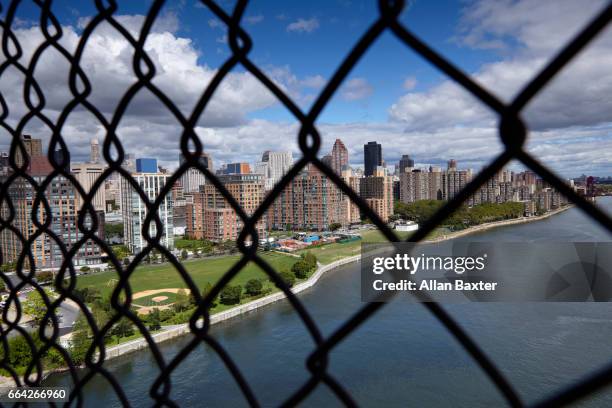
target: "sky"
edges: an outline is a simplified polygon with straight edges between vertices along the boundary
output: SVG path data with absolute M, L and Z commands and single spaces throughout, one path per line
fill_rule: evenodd
M 461 167 L 480 168 L 501 152 L 496 115 L 386 31 L 360 60 L 316 121 L 322 139 L 320 157 L 328 153 L 336 138 L 341 138 L 349 149 L 351 165 L 363 165 L 363 144 L 375 140 L 382 144 L 385 163 L 395 165 L 403 153 L 411 155 L 419 166 L 439 165 L 454 157 Z M 399 19 L 406 27 L 451 62 L 503 100 L 508 102 L 606 4 L 606 0 L 560 1 L 518 0 L 424 1 L 410 1 Z M 306 112 L 352 47 L 378 16 L 377 1 L 332 0 L 300 2 L 254 1 L 248 3 L 241 25 L 254 42 L 249 58 Z M 583 174 L 612 175 L 612 37 L 609 27 L 528 105 L 522 116 L 530 129 L 527 150 L 565 178 Z M 289 150 L 301 157 L 297 144 L 298 122 L 255 77 L 239 65 L 225 78 L 198 123 L 196 132 L 217 165 L 236 161 L 257 162 L 264 150 Z M 226 27 L 207 7 L 194 0 L 166 1 L 144 46 L 157 71 L 152 83 L 167 94 L 187 116 L 218 69 L 230 56 Z M 119 32 L 105 22 L 96 27 L 84 50 L 81 63 L 93 87 L 89 100 L 110 120 L 121 97 L 136 79 L 132 65 L 133 49 Z M 166 107 L 145 89 L 132 100 L 116 131 L 125 149 L 139 157 L 155 157 L 170 170 L 177 167 L 181 127 Z M 63 56 L 49 46 L 32 67 L 32 56 L 42 41 L 39 7 L 27 0 L 19 4 L 11 27 L 23 51 L 20 63 L 32 69 L 45 97 L 44 114 L 55 123 L 72 97 L 68 89 L 69 65 Z M 53 1 L 52 9 L 63 29 L 59 43 L 73 55 L 81 36 L 97 12 L 93 2 Z M 88 158 L 90 138 L 105 139 L 105 130 L 91 113 L 79 106 L 72 111 L 60 130 L 76 161 Z M 23 74 L 9 65 L 0 72 L 0 89 L 9 109 L 6 123 L 15 128 L 25 115 Z M 152 1 L 120 1 L 114 16 L 136 39 Z M 51 132 L 44 123 L 34 117 L 25 123 L 23 132 L 48 141 Z M 0 150 L 8 150 L 10 135 L 0 130 Z M 234 1 L 219 1 L 222 8 L 231 14 Z M 3 1 L 2 19 L 6 18 L 7 6 Z

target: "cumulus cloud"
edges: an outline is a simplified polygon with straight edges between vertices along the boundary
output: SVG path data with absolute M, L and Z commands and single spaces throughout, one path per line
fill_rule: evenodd
M 538 95 L 530 102 L 522 114 L 531 129 L 528 149 L 561 173 L 572 174 L 580 171 L 611 172 L 610 155 L 602 153 L 611 145 L 612 101 L 612 38 L 608 28 L 581 53 Z M 606 1 L 591 0 L 578 3 L 568 0 L 551 3 L 534 0 L 510 1 L 497 2 L 479 1 L 471 3 L 466 9 L 456 41 L 463 45 L 478 48 L 494 48 L 502 50 L 498 61 L 485 64 L 472 73 L 472 77 L 505 101 L 510 101 L 546 64 L 554 55 L 602 9 Z M 497 117 L 468 93 L 452 81 L 447 80 L 423 92 L 408 92 L 393 103 L 389 110 L 389 116 L 392 121 L 405 126 L 406 131 L 441 131 L 447 128 L 457 129 L 488 128 L 495 132 Z
M 372 95 L 373 91 L 373 87 L 369 84 L 365 78 L 360 77 L 358 78 L 353 78 L 347 81 L 342 87 L 340 91 L 340 95 L 344 100 L 348 101 L 352 101 L 364 99 Z
M 191 39 L 180 37 L 170 29 L 176 28 L 174 16 L 169 16 L 167 21 L 155 25 L 145 44 L 145 49 L 157 71 L 152 83 L 167 95 L 184 115 L 188 115 L 218 70 L 198 61 L 201 56 Z M 86 73 L 93 89 L 88 99 L 109 120 L 113 117 L 118 103 L 127 90 L 137 82 L 133 69 L 133 49 L 119 33 L 106 24 L 101 24 L 89 39 L 82 57 L 81 66 Z M 142 88 L 129 104 L 117 131 L 127 150 L 140 154 L 157 155 L 164 160 L 176 159 L 180 126 L 164 104 L 148 90 Z M 232 71 L 224 79 L 207 106 L 199 122 L 201 127 L 239 129 L 250 122 L 248 116 L 254 112 L 277 105 L 279 101 L 254 77 L 245 71 Z M 53 121 L 57 120 L 61 111 L 73 97 L 69 91 L 68 83 L 69 63 L 59 54 L 49 47 L 38 63 L 35 76 L 45 97 L 45 106 L 43 113 Z M 74 159 L 81 160 L 87 155 L 90 137 L 105 138 L 104 130 L 95 117 L 79 106 L 70 115 L 61 133 L 70 146 Z M 289 66 L 279 68 L 269 67 L 269 74 L 273 81 L 297 100 L 306 101 L 313 98 L 312 93 L 323 85 L 324 79 L 318 75 L 299 77 L 292 73 Z M 8 123 L 14 127 L 28 110 L 23 101 L 24 78 L 16 69 L 9 68 L 3 72 L 0 90 L 9 107 Z M 34 51 L 43 42 L 39 27 L 31 26 L 14 30 L 24 53 L 21 62 L 27 66 Z M 73 54 L 80 39 L 79 30 L 65 25 L 60 43 Z M 39 120 L 31 119 L 24 131 L 48 141 L 51 133 Z M 118 20 L 135 36 L 144 20 L 142 16 L 117 16 Z M 9 136 L 4 131 L 0 136 L 0 150 L 6 150 L 10 142 Z M 237 134 L 247 134 L 243 129 Z
M 313 17 L 314 18 L 306 19 L 300 18 L 296 21 L 289 24 L 286 29 L 289 32 L 301 32 L 310 33 L 314 31 L 319 28 L 319 23 L 318 19 Z
M 490 47 L 494 42 L 496 47 L 506 48 L 506 57 L 497 62 L 486 64 L 472 74 L 473 78 L 502 98 L 508 101 L 516 95 L 528 81 L 542 69 L 552 56 L 583 27 L 606 2 L 594 0 L 577 3 L 570 0 L 566 0 L 550 3 L 533 0 L 524 0 L 519 2 L 511 1 L 492 2 L 478 1 L 469 6 L 464 17 L 460 39 L 465 44 L 476 47 Z M 612 91 L 612 40 L 607 30 L 561 72 L 551 85 L 535 98 L 524 114 L 532 129 L 558 129 L 573 126 L 588 126 L 609 122 L 612 102 L 609 96 Z M 484 109 L 477 107 L 474 99 L 450 81 L 446 81 L 426 92 L 410 93 L 403 96 L 391 106 L 389 112 L 392 119 L 404 122 L 409 126 L 463 125 L 489 119 Z

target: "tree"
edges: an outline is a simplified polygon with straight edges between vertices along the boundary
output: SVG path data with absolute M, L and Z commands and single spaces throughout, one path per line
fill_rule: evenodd
M 288 287 L 292 287 L 295 283 L 296 277 L 295 279 L 295 275 L 292 272 L 288 271 L 281 271 L 279 275 L 283 281 Z
M 72 359 L 75 364 L 82 364 L 84 361 L 88 350 L 91 344 L 90 335 L 90 328 L 85 317 L 81 314 L 77 319 L 73 328 L 73 332 L 71 337 L 69 350 Z
M 158 308 L 153 308 L 149 313 L 147 316 L 148 329 L 152 331 L 158 330 L 161 329 L 161 321 L 160 312 Z
M 220 303 L 227 305 L 237 304 L 240 302 L 242 294 L 242 287 L 239 285 L 228 285 L 223 288 L 220 294 Z
M 261 294 L 263 289 L 263 285 L 261 281 L 258 279 L 251 279 L 246 283 L 245 288 L 245 292 L 250 296 L 256 296 Z
M 122 259 L 128 257 L 130 254 L 130 252 L 126 245 L 113 245 L 111 248 L 113 252 L 118 259 Z
M 101 293 L 99 289 L 95 287 L 84 287 L 82 288 L 75 288 L 73 292 L 76 297 L 83 302 L 88 303 L 93 303 L 101 299 Z
M 296 262 L 293 265 L 291 269 L 293 273 L 293 275 L 299 279 L 304 279 L 308 277 L 308 274 L 310 270 L 310 266 L 302 259 L 301 259 Z
M 123 224 L 121 223 L 105 223 L 104 226 L 104 233 L 106 238 L 119 237 L 123 238 L 124 234 Z
M 50 282 L 53 278 L 53 273 L 48 271 L 42 271 L 36 274 L 36 280 L 41 283 L 43 283 Z
M 330 231 L 335 231 L 341 228 L 343 226 L 339 223 L 335 222 L 333 223 L 331 223 L 328 228 L 329 228 Z
M 307 252 L 301 256 L 304 261 L 308 266 L 310 268 L 309 271 L 316 269 L 317 265 L 317 259 L 315 255 L 310 252 Z
M 125 266 L 129 266 L 130 262 L 130 259 L 127 257 L 126 256 L 123 260 L 124 267 Z
M 115 324 L 111 330 L 111 334 L 120 338 L 123 337 L 128 337 L 134 335 L 134 328 L 132 323 L 128 318 L 123 317 Z
M 174 311 L 178 313 L 183 311 L 189 309 L 190 305 L 190 301 L 189 297 L 184 289 L 180 289 L 176 294 L 176 298 L 174 303 L 173 306 Z
M 6 290 L 6 286 L 4 280 L 0 279 L 0 292 L 4 292 Z
M 213 286 L 210 282 L 206 282 L 203 289 L 201 294 L 202 298 L 206 298 L 213 288 Z M 218 295 L 211 303 L 210 308 L 213 308 L 217 306 Z M 197 305 L 195 298 L 191 293 L 190 295 L 190 300 L 193 305 Z
M 43 319 L 48 310 L 46 305 L 41 295 L 38 291 L 35 290 L 29 293 L 23 305 L 23 309 L 24 313 L 30 316 L 36 324 L 39 324 Z M 45 294 L 50 302 L 53 300 L 54 296 L 50 291 L 44 290 Z
M 184 261 L 185 260 L 188 258 L 188 253 L 186 249 L 183 249 L 181 253 L 181 257 Z

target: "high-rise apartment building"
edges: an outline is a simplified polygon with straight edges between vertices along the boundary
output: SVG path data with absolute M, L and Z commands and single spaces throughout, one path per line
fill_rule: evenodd
M 360 209 L 348 196 L 344 196 L 343 200 L 343 204 L 346 209 L 346 219 L 349 224 L 355 224 L 360 222 Z M 342 172 L 342 178 L 347 185 L 358 195 L 360 191 L 360 181 L 361 177 L 357 176 L 353 170 L 349 167 L 350 168 L 345 168 Z
M 121 208 L 124 225 L 124 244 L 134 253 L 141 252 L 148 244 L 142 235 L 145 219 L 148 213 L 146 204 L 141 199 L 137 192 L 127 180 L 121 178 Z M 153 172 L 135 172 L 132 176 L 151 203 L 155 201 L 168 181 L 171 175 Z M 174 239 L 173 208 L 172 193 L 167 193 L 156 212 L 161 222 L 161 244 L 171 250 L 174 246 Z M 149 226 L 149 235 L 152 237 L 156 235 L 156 222 L 151 222 Z M 149 162 L 143 167 L 141 162 L 141 169 L 157 168 L 157 163 L 153 164 Z
M 83 235 L 78 226 L 78 214 L 77 195 L 76 190 L 70 181 L 61 175 L 55 175 L 44 194 L 44 198 L 49 205 L 51 223 L 49 229 L 56 234 L 68 250 L 82 239 Z M 28 240 L 37 230 L 32 218 L 33 207 L 37 193 L 30 184 L 22 178 L 16 178 L 7 190 L 14 208 L 15 217 L 12 224 Z M 55 269 L 61 267 L 64 260 L 64 255 L 60 247 L 48 234 L 42 234 L 29 245 L 30 250 L 37 269 Z M 20 239 L 12 232 L 6 229 L 0 234 L 0 244 L 4 262 L 12 262 L 18 259 L 23 249 Z M 86 240 L 79 248 L 72 260 L 73 265 L 91 265 L 100 264 L 102 260 L 100 247 L 94 244 L 91 240 Z M 38 183 L 42 183 L 54 169 L 45 157 L 40 156 L 31 162 L 27 171 L 30 176 Z M 104 219 L 102 213 L 96 213 L 92 216 L 98 217 L 99 230 L 95 233 L 100 237 L 104 237 Z M 46 216 L 43 204 L 38 207 L 37 219 L 42 220 Z M 2 212 L 8 211 L 7 207 L 2 207 Z M 27 263 L 29 263 L 29 257 L 25 256 Z M 86 220 L 86 225 L 90 222 Z
M 89 193 L 97 178 L 100 177 L 106 168 L 104 165 L 92 163 L 71 163 L 71 172 L 85 191 L 87 193 Z M 92 203 L 96 211 L 106 211 L 106 187 L 103 183 L 98 189 L 96 194 L 94 195 Z M 82 206 L 82 197 L 77 193 L 77 204 L 80 209 Z
M 388 221 L 390 216 L 394 214 L 393 205 L 393 180 L 391 176 L 386 175 L 383 169 L 379 167 L 373 175 L 364 177 L 360 179 L 360 195 L 385 223 Z
M 446 172 L 442 172 L 440 168 L 431 166 L 428 171 L 417 169 L 413 169 L 400 174 L 400 200 L 405 203 L 415 202 L 421 200 L 441 200 L 444 195 L 443 189 L 445 184 Z
M 196 239 L 205 239 L 217 242 L 237 239 L 244 225 L 241 218 L 237 214 L 226 199 L 213 184 L 209 183 L 200 187 L 200 191 L 193 194 L 193 203 L 186 203 L 186 234 L 190 237 Z M 234 197 L 245 212 L 250 215 L 255 211 L 263 200 L 264 194 L 264 184 L 262 174 L 229 174 L 217 176 L 219 180 L 229 192 Z M 261 219 L 256 226 L 260 240 L 265 238 L 265 219 Z
M 456 166 L 456 161 L 453 165 L 453 159 L 449 163 L 449 168 L 445 175 L 442 179 L 443 185 L 443 200 L 451 200 L 471 181 L 472 177 L 472 169 L 458 170 Z
M 100 159 L 100 156 L 99 143 L 97 138 L 93 138 L 90 143 L 90 163 L 94 163 L 95 164 L 99 163 Z
M 331 168 L 339 175 L 341 175 L 344 168 L 348 165 L 349 159 L 349 155 L 348 150 L 345 145 L 340 139 L 336 139 L 333 146 L 331 153 Z
M 256 165 L 256 173 L 264 175 L 264 185 L 266 190 L 271 190 L 274 186 L 289 170 L 293 164 L 293 160 L 292 153 L 287 151 L 274 152 L 272 151 L 267 151 L 263 153 L 261 162 Z
M 364 176 L 372 176 L 375 172 L 378 166 L 382 166 L 383 162 L 382 157 L 382 146 L 375 141 L 371 141 L 364 145 Z
M 309 165 L 291 181 L 274 203 L 268 213 L 268 228 L 273 229 L 288 229 L 325 231 L 329 229 L 330 224 L 338 223 L 344 226 L 348 224 L 345 197 L 341 190 L 313 165 Z

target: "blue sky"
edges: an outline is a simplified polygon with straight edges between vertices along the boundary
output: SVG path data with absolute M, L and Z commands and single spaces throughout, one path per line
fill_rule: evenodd
M 387 32 L 369 49 L 320 116 L 317 124 L 324 140 L 320 155 L 326 154 L 337 137 L 349 147 L 351 164 L 362 165 L 362 145 L 369 140 L 381 141 L 386 161 L 393 166 L 402 154 L 411 154 L 419 165 L 440 164 L 453 157 L 466 167 L 480 168 L 500 152 L 496 117 L 451 81 Z M 429 45 L 504 100 L 510 100 L 607 2 L 603 0 L 543 2 L 539 0 L 501 0 L 429 1 L 415 0 L 402 12 L 401 22 Z M 358 39 L 378 15 L 377 2 L 344 0 L 287 2 L 249 1 L 242 24 L 255 43 L 249 57 L 296 101 L 305 111 Z M 612 174 L 612 99 L 608 97 L 612 91 L 612 37 L 607 30 L 541 94 L 527 108 L 523 115 L 531 131 L 528 146 L 530 151 L 562 175 Z M 264 149 L 287 149 L 300 156 L 296 141 L 297 124 L 284 108 L 254 79 L 239 66 L 225 79 L 199 124 L 198 133 L 217 163 L 258 160 Z M 159 71 L 153 82 L 173 99 L 186 115 L 218 68 L 229 56 L 225 28 L 208 9 L 193 0 L 167 1 L 145 46 Z M 132 82 L 131 49 L 116 31 L 99 26 L 81 65 L 87 69 L 95 89 L 90 99 L 110 117 L 118 100 Z M 171 168 L 177 160 L 180 130 L 164 108 L 149 95 L 138 95 L 118 130 L 126 149 L 142 156 L 155 156 Z M 64 28 L 63 45 L 73 50 L 89 18 L 96 13 L 93 2 L 53 1 L 53 10 Z M 75 158 L 86 157 L 90 137 L 105 138 L 104 130 L 85 114 L 75 113 L 62 132 L 75 149 Z M 46 113 L 56 118 L 70 95 L 62 94 L 68 71 L 61 57 L 51 55 L 38 65 L 50 64 Z M 42 40 L 38 31 L 39 9 L 29 2 L 21 2 L 13 28 L 22 43 L 31 48 L 24 58 L 29 58 L 36 43 Z M 136 35 L 152 1 L 119 1 L 116 17 Z M 0 90 L 15 99 L 14 118 L 19 119 L 20 84 L 18 76 L 9 79 L 5 72 Z M 27 130 L 44 138 L 48 130 L 33 122 Z M 224 9 L 231 13 L 233 2 L 221 1 Z M 8 144 L 0 135 L 0 145 Z M 151 142 L 143 145 L 143 136 Z

